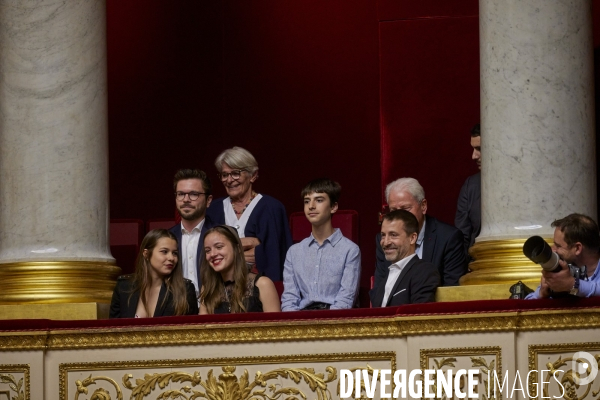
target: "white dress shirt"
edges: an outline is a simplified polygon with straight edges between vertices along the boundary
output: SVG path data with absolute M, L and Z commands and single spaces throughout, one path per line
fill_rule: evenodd
M 389 266 L 389 272 L 387 280 L 385 286 L 385 290 L 383 299 L 381 307 L 386 307 L 388 299 L 395 284 L 402 271 L 408 263 L 417 253 L 414 253 L 410 255 Z
M 189 232 L 185 229 L 182 222 L 181 226 L 182 234 L 181 253 L 182 269 L 184 278 L 186 278 L 192 281 L 195 287 L 196 293 L 198 296 L 199 292 L 197 270 L 197 264 L 199 260 L 197 260 L 197 252 L 202 228 L 205 220 L 203 219 L 200 223 Z

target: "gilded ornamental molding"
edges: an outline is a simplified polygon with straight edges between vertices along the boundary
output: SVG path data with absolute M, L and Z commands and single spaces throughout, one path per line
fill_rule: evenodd
M 11 332 L 9 333 L 0 334 L 0 351 L 21 350 L 42 350 L 46 348 L 48 339 L 46 331 L 41 334 L 33 335 L 23 332 Z
M 600 327 L 600 309 L 573 309 L 571 310 L 562 310 L 558 312 L 554 310 L 543 312 L 544 311 L 529 312 L 521 314 L 519 320 L 519 330 L 525 331 L 555 329 L 569 329 L 592 328 Z
M 394 337 L 402 335 L 398 329 L 398 324 L 386 319 L 363 319 L 359 321 L 353 320 L 336 321 L 332 323 L 328 321 L 262 322 L 257 324 L 243 323 L 224 324 L 182 325 L 171 327 L 158 327 L 154 326 L 133 328 L 104 329 L 52 332 L 48 339 L 48 348 L 53 349 L 148 346 L 207 344 L 237 342 L 246 342 L 300 340 L 313 340 L 317 338 L 337 339 L 375 337 Z
M 600 327 L 600 309 L 593 308 L 583 309 L 574 308 L 567 310 L 553 310 L 545 311 L 470 313 L 437 315 L 395 316 L 384 318 L 363 318 L 332 320 L 273 321 L 256 323 L 203 324 L 164 326 L 137 326 L 114 328 L 95 328 L 72 330 L 51 331 L 33 335 L 29 332 L 5 332 L 0 335 L 0 350 L 63 349 L 101 348 L 229 343 L 288 341 L 311 340 L 337 340 L 359 338 L 387 338 L 417 335 L 459 333 L 535 331 L 539 330 L 596 328 Z

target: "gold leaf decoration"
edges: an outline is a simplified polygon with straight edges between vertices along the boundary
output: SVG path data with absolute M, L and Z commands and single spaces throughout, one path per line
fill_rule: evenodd
M 0 382 L 3 383 L 8 384 L 10 390 L 1 392 L 1 395 L 5 395 L 10 400 L 30 400 L 30 365 L 26 364 L 0 364 Z M 17 380 L 16 374 L 21 375 L 20 379 Z M 11 391 L 15 394 L 11 396 Z
M 94 392 L 90 399 L 91 400 L 112 400 L 110 394 L 105 389 L 101 388 L 100 388 L 95 391 Z
M 564 398 L 571 400 L 580 400 L 586 398 L 590 392 L 591 389 L 594 382 L 585 385 L 585 390 L 580 396 L 578 393 L 580 388 L 579 379 L 581 374 L 572 368 L 567 370 L 562 368 L 570 365 L 572 366 L 576 364 L 584 362 L 587 364 L 586 360 L 575 359 L 571 356 L 563 359 L 561 355 L 556 361 L 547 363 L 548 372 L 544 381 L 548 382 L 551 376 L 555 376 L 560 377 L 560 382 L 564 389 Z M 543 390 L 544 396 L 548 396 L 549 390 L 549 384 L 544 384 Z M 600 357 L 597 353 L 594 357 L 598 366 L 599 366 Z M 586 370 L 587 375 L 591 372 L 591 366 L 587 366 Z M 598 395 L 599 390 L 592 393 L 593 398 Z
M 97 377 L 93 377 L 91 375 L 86 378 L 82 380 L 78 380 L 75 382 L 77 389 L 75 400 L 79 399 L 80 394 L 88 394 L 88 386 L 97 384 L 99 380 L 100 381 L 105 381 L 111 384 L 115 388 L 117 395 L 117 400 L 123 400 L 123 395 L 121 389 L 115 380 L 109 377 L 101 376 Z M 112 400 L 109 392 L 103 388 L 97 388 L 93 393 L 89 400 Z
M 135 379 L 135 386 L 131 384 L 132 374 L 123 375 L 123 385 L 132 391 L 131 400 L 141 400 L 150 395 L 153 391 L 167 387 L 172 382 L 189 382 L 191 386 L 185 386 L 178 390 L 169 390 L 160 394 L 157 399 L 172 399 L 179 398 L 188 400 L 197 399 L 222 400 L 248 400 L 252 399 L 275 400 L 307 400 L 306 396 L 299 388 L 289 387 L 281 387 L 277 384 L 271 384 L 267 386 L 267 382 L 279 378 L 289 379 L 297 384 L 304 381 L 317 396 L 317 400 L 330 400 L 331 396 L 327 384 L 337 379 L 337 370 L 332 367 L 326 367 L 327 377 L 322 373 L 315 373 L 314 368 L 280 368 L 264 373 L 259 372 L 255 374 L 254 380 L 250 381 L 248 371 L 244 370 L 239 379 L 235 374 L 236 366 L 227 365 L 221 367 L 223 373 L 216 377 L 212 369 L 208 371 L 206 380 L 202 380 L 198 371 L 192 374 L 181 372 L 146 374 L 143 379 Z M 205 391 L 191 389 L 198 386 Z
M 600 366 L 600 346 L 600 342 L 584 342 L 580 343 L 566 343 L 539 345 L 528 345 L 529 370 L 536 370 L 545 369 L 549 371 L 546 375 L 541 377 L 545 381 L 543 385 L 537 383 L 538 378 L 538 374 L 532 374 L 529 384 L 530 392 L 535 393 L 538 386 L 541 388 L 543 396 L 547 396 L 550 391 L 550 385 L 554 383 L 557 387 L 557 392 L 552 394 L 556 396 L 562 393 L 562 389 L 558 385 L 552 376 L 556 373 L 557 380 L 564 388 L 564 399 L 573 400 L 580 400 L 586 398 L 591 394 L 590 398 L 596 398 L 600 392 L 600 387 L 598 378 L 586 385 L 579 385 L 576 378 L 580 377 L 578 372 L 572 368 L 567 370 L 565 366 L 572 366 L 586 361 L 582 359 L 575 359 L 568 354 L 573 354 L 580 351 L 584 351 L 591 354 L 595 352 L 594 358 L 598 366 Z M 544 359 L 552 354 L 557 354 L 558 358 L 554 361 L 548 362 L 538 368 L 538 360 L 540 353 L 544 355 Z M 586 373 L 590 374 L 591 366 L 587 366 Z M 592 390 L 595 385 L 598 389 Z
M 21 379 L 17 382 L 16 378 L 11 374 L 0 374 L 0 382 L 8 384 L 11 391 L 15 393 L 15 396 L 10 397 L 11 400 L 25 400 L 25 395 L 23 385 L 23 379 Z
M 31 350 L 42 350 L 46 348 L 47 336 L 46 332 L 42 335 L 31 335 L 24 332 L 17 332 L 16 334 L 4 335 L 0 336 L 0 351 L 15 350 L 20 350 L 24 349 Z
M 495 360 L 491 360 L 489 365 L 483 357 L 471 357 L 472 367 L 479 367 L 480 375 L 481 380 L 484 385 L 484 392 L 481 397 L 485 400 L 490 400 L 495 399 L 494 395 L 487 396 L 488 390 L 491 395 L 492 391 L 489 386 L 490 382 L 487 380 L 483 379 L 484 376 L 488 376 L 488 372 L 494 371 Z M 498 376 L 501 377 L 501 370 Z
M 455 367 L 455 364 L 453 364 L 457 361 L 455 357 L 450 357 L 452 358 L 443 358 L 439 361 L 436 359 L 434 359 L 434 362 L 437 370 L 442 369 L 442 367 L 446 366 Z
M 456 368 L 457 357 L 469 357 L 471 362 L 471 367 L 479 369 L 479 380 L 484 386 L 485 392 L 481 394 L 481 399 L 489 400 L 496 399 L 492 394 L 488 399 L 487 395 L 489 383 L 486 379 L 488 371 L 496 371 L 500 380 L 502 376 L 501 359 L 501 351 L 500 347 L 492 346 L 485 346 L 483 347 L 451 348 L 439 349 L 423 349 L 420 351 L 421 355 L 421 368 L 425 369 L 429 368 L 429 360 L 433 359 L 433 366 L 434 370 L 441 370 L 445 367 L 449 367 Z M 465 377 L 461 375 L 460 384 L 461 391 L 466 385 Z M 437 394 L 437 381 L 432 387 L 432 392 Z M 486 356 L 493 356 L 492 360 L 486 361 Z M 444 394 L 440 400 L 448 400 Z M 443 357 L 439 359 L 433 357 Z

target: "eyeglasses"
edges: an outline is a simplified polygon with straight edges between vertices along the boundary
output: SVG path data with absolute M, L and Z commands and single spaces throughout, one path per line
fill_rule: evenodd
M 242 172 L 247 171 L 245 168 L 243 168 L 241 169 L 234 170 L 229 173 L 220 173 L 222 172 L 217 173 L 217 175 L 220 179 L 222 181 L 226 181 L 230 175 L 233 180 L 238 180 L 241 176 Z
M 179 191 L 175 193 L 176 199 L 180 201 L 184 200 L 186 195 L 189 197 L 190 201 L 194 201 L 198 199 L 200 195 L 204 195 L 207 193 L 197 192 L 181 192 Z

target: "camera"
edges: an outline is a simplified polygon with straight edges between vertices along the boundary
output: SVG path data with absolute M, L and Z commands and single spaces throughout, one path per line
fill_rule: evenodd
M 561 270 L 561 266 L 559 264 L 559 257 L 557 253 L 553 252 L 551 248 L 543 238 L 539 236 L 533 236 L 526 240 L 523 246 L 523 252 L 525 256 L 535 263 L 539 264 L 545 271 L 552 272 L 557 272 Z M 587 279 L 587 275 L 586 266 L 579 267 L 572 264 L 568 264 L 569 269 L 571 274 L 574 278 L 583 280 Z

